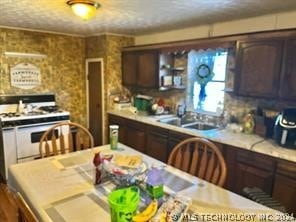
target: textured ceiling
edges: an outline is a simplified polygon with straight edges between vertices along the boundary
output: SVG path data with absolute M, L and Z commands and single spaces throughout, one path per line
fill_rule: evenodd
M 209 24 L 219 22 L 280 12 L 292 10 L 296 10 L 296 0 L 96 0 L 103 6 L 98 9 L 96 16 L 92 19 L 88 21 L 84 21 L 72 14 L 70 7 L 66 4 L 66 0 L 0 0 L 0 26 L 14 27 L 39 30 L 80 35 L 93 35 L 103 33 L 112 33 L 132 35 L 140 35 L 205 24 Z

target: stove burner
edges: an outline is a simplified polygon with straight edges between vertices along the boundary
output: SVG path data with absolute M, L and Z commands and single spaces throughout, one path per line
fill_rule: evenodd
M 8 113 L 1 113 L 0 116 L 5 117 L 16 117 L 20 116 L 20 113 L 10 112 Z
M 59 107 L 55 105 L 53 106 L 42 106 L 37 109 L 44 111 L 51 113 L 59 111 Z

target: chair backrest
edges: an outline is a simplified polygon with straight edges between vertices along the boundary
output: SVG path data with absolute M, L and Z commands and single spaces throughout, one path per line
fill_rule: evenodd
M 222 187 L 224 185 L 227 173 L 226 166 L 223 156 L 218 147 L 213 143 L 206 139 L 202 138 L 188 138 L 175 146 L 170 154 L 168 161 L 168 164 L 173 166 L 179 169 L 212 183 Z
M 39 221 L 28 205 L 24 199 L 22 195 L 13 188 L 5 184 L 0 184 L 0 192 L 4 192 L 4 195 L 5 193 L 7 199 L 5 200 L 7 201 L 5 206 L 7 210 L 11 213 L 15 214 L 15 218 L 14 216 L 8 219 L 12 221 L 25 222 L 37 222 Z M 0 217 L 0 221 L 2 221 L 1 216 Z
M 94 146 L 94 140 L 91 134 L 86 128 L 79 124 L 67 121 L 56 124 L 48 129 L 42 136 L 40 140 L 39 147 L 40 157 L 42 158 L 56 155 L 90 148 Z
M 15 195 L 15 201 L 18 208 L 18 221 L 21 222 L 37 222 L 39 221 L 28 205 L 25 201 L 21 194 L 18 192 L 16 192 Z

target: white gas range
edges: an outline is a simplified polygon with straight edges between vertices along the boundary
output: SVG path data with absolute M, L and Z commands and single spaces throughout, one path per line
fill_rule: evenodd
M 0 163 L 0 172 L 3 178 L 7 180 L 7 170 L 10 164 L 33 160 L 39 157 L 39 141 L 43 133 L 49 128 L 59 122 L 64 121 L 69 121 L 70 117 L 70 113 L 60 109 L 56 106 L 54 94 L 47 94 L 45 95 L 0 95 Z M 20 105 L 23 106 L 21 114 L 19 111 Z

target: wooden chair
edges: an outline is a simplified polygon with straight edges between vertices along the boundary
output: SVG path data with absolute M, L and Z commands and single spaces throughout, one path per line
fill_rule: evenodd
M 37 222 L 39 221 L 24 199 L 22 195 L 14 189 L 5 184 L 0 184 L 2 193 L 3 191 L 7 199 L 4 199 L 5 208 L 9 211 L 8 213 L 12 214 L 13 212 L 13 215 L 9 215 L 8 221 L 29 222 Z M 0 221 L 2 221 L 1 218 Z
M 18 192 L 16 192 L 15 195 L 15 199 L 18 209 L 18 222 L 37 222 L 39 221 L 28 205 L 25 201 L 21 194 Z
M 225 182 L 227 171 L 225 162 L 223 157 L 218 147 L 213 143 L 206 139 L 202 138 L 188 138 L 175 146 L 172 151 L 170 155 L 168 160 L 168 164 L 191 174 L 212 183 L 222 187 Z
M 79 124 L 67 121 L 56 124 L 48 129 L 42 136 L 40 140 L 39 147 L 40 157 L 42 158 L 56 155 L 90 148 L 94 146 L 94 140 L 91 134 L 86 128 Z

